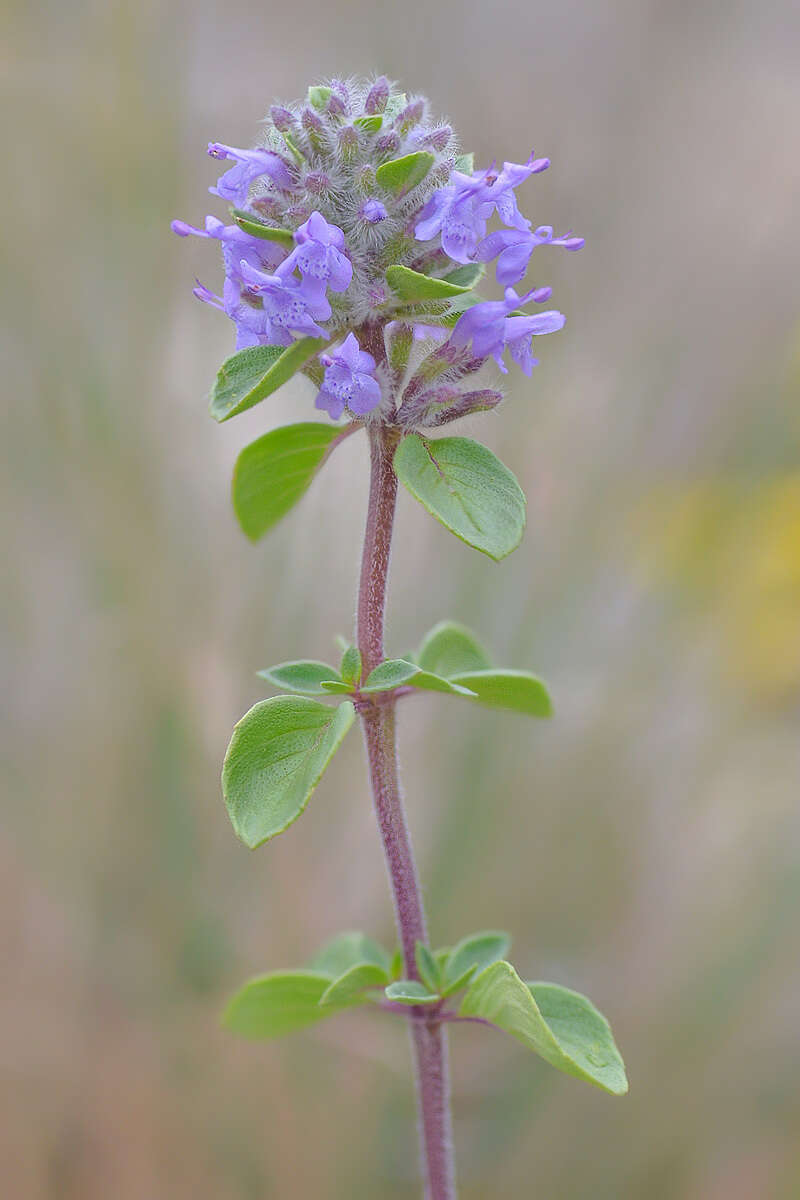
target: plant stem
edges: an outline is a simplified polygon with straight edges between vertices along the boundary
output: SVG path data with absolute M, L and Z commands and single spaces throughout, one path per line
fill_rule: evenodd
M 416 980 L 415 941 L 428 942 L 421 893 L 398 780 L 394 694 L 385 692 L 363 705 L 360 712 L 365 739 L 373 798 L 392 888 L 397 925 L 407 978 Z M 397 488 L 392 462 L 397 433 L 377 424 L 369 427 L 371 462 L 370 489 L 358 600 L 357 637 L 365 676 L 384 659 L 384 628 L 387 586 Z M 456 1196 L 446 1034 L 439 1017 L 421 1008 L 409 1008 L 409 1023 L 415 1059 L 420 1136 L 422 1145 L 427 1200 L 453 1200 Z

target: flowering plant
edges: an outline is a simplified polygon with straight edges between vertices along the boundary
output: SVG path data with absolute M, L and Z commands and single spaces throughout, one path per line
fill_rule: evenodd
M 194 295 L 229 316 L 236 329 L 236 353 L 222 365 L 211 394 L 211 414 L 222 422 L 262 401 L 298 372 L 316 388 L 316 406 L 334 422 L 301 422 L 269 432 L 241 451 L 234 473 L 233 504 L 245 534 L 257 541 L 298 501 L 337 444 L 364 429 L 370 445 L 371 475 L 354 644 L 344 646 L 340 665 L 298 659 L 258 673 L 282 694 L 257 703 L 237 724 L 225 759 L 221 784 L 237 836 L 252 849 L 283 832 L 301 813 L 357 714 L 363 727 L 372 791 L 395 904 L 400 947 L 393 954 L 364 933 L 344 932 L 317 953 L 306 969 L 271 972 L 251 980 L 232 1000 L 224 1018 L 229 1028 L 250 1037 L 275 1037 L 366 1003 L 408 1020 L 414 1045 L 426 1194 L 433 1200 L 455 1196 L 446 1041 L 447 1027 L 470 1020 L 501 1028 L 556 1068 L 618 1095 L 628 1090 L 624 1068 L 607 1023 L 586 997 L 553 983 L 525 983 L 507 959 L 509 937 L 497 931 L 476 932 L 445 948 L 431 949 L 398 779 L 395 728 L 396 704 L 421 689 L 538 718 L 550 716 L 551 703 L 543 681 L 526 670 L 496 668 L 473 633 L 447 620 L 426 634 L 415 652 L 389 659 L 384 650 L 384 612 L 398 481 L 459 539 L 498 561 L 519 545 L 525 525 L 525 497 L 512 473 L 481 443 L 462 437 L 431 437 L 429 431 L 471 413 L 496 408 L 503 394 L 485 375 L 490 359 L 506 374 L 506 355 L 529 376 L 535 364 L 533 338 L 562 329 L 565 318 L 558 310 L 524 311 L 551 298 L 549 286 L 517 292 L 536 247 L 549 244 L 577 251 L 584 239 L 533 225 L 519 210 L 515 189 L 550 165 L 543 157 L 475 171 L 471 155 L 461 153 L 452 127 L 432 118 L 425 98 L 408 98 L 382 77 L 367 82 L 337 80 L 310 88 L 305 103 L 272 107 L 262 146 L 247 151 L 212 142 L 208 153 L 231 164 L 210 191 L 231 204 L 231 224 L 208 215 L 202 228 L 174 221 L 174 232 L 219 241 L 226 275 L 221 296 L 198 283 Z M 504 298 L 484 300 L 474 290 L 492 261 Z

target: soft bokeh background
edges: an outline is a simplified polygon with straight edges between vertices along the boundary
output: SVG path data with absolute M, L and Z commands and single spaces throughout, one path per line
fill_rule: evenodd
M 532 384 L 516 378 L 506 407 L 466 429 L 485 438 L 518 474 L 531 499 L 524 546 L 499 567 L 466 549 L 405 498 L 394 565 L 389 647 L 400 653 L 445 614 L 475 626 L 501 662 L 517 658 L 550 680 L 558 718 L 542 725 L 424 696 L 402 713 L 403 776 L 436 941 L 491 924 L 512 930 L 521 971 L 585 989 L 611 1017 L 630 1070 L 631 1095 L 620 1102 L 558 1075 L 505 1039 L 471 1027 L 454 1031 L 455 1107 L 462 1197 L 533 1195 L 551 1200 L 789 1200 L 800 1195 L 800 938 L 800 751 L 800 343 L 797 242 L 800 12 L 792 2 L 486 2 L 322 3 L 6 0 L 0 64 L 7 117 L 3 148 L 4 406 L 0 493 L 3 557 L 0 1112 L 3 1194 L 15 1200 L 401 1198 L 416 1196 L 413 1111 L 404 1030 L 379 1014 L 351 1014 L 282 1043 L 247 1047 L 217 1027 L 223 1000 L 250 972 L 300 962 L 340 927 L 360 926 L 391 940 L 391 911 L 357 736 L 351 736 L 300 822 L 280 841 L 252 855 L 233 838 L 219 795 L 218 770 L 233 722 L 262 694 L 253 670 L 289 656 L 329 657 L 334 633 L 350 631 L 366 478 L 362 439 L 345 444 L 300 507 L 264 545 L 254 549 L 236 529 L 227 492 L 236 452 L 266 428 L 312 411 L 304 382 L 222 428 L 207 418 L 204 394 L 231 341 L 228 323 L 191 299 L 193 275 L 215 282 L 215 254 L 169 235 L 169 218 L 202 219 L 215 169 L 203 152 L 209 138 L 247 145 L 271 99 L 295 97 L 321 75 L 381 69 L 430 94 L 482 160 L 548 153 L 554 168 L 521 192 L 533 219 L 587 235 L 581 255 L 536 251 L 536 282 L 552 282 L 569 326 L 547 342 Z

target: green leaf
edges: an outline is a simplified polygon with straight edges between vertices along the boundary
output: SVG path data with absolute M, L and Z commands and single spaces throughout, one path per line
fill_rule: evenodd
M 552 704 L 545 685 L 538 677 L 526 671 L 489 669 L 485 670 L 459 672 L 451 676 L 451 681 L 467 687 L 475 694 L 475 702 L 486 706 L 514 711 L 536 717 L 548 717 L 552 715 Z
M 417 939 L 415 946 L 415 958 L 417 969 L 422 981 L 432 993 L 440 994 L 441 981 L 438 965 L 430 949 Z
M 456 156 L 455 163 L 455 169 L 460 172 L 466 174 L 472 174 L 474 170 L 474 154 L 471 152 Z
M 232 491 L 233 506 L 242 529 L 251 540 L 256 541 L 278 522 L 304 495 L 335 441 L 344 432 L 336 426 L 310 422 L 281 427 L 262 436 L 241 451 L 234 469 Z
M 371 672 L 361 690 L 365 694 L 388 691 L 407 683 L 412 686 L 421 690 L 429 690 L 473 697 L 475 694 L 460 684 L 454 683 L 429 672 L 423 671 L 411 661 L 399 660 L 386 660 Z
M 321 682 L 320 686 L 323 692 L 330 694 L 340 694 L 347 695 L 351 694 L 353 690 L 353 686 L 349 683 L 335 679 L 327 680 Z
M 367 133 L 373 133 L 381 130 L 383 123 L 383 118 L 381 114 L 375 115 L 367 115 L 355 118 L 353 124 Z
M 360 652 L 356 646 L 348 646 L 342 657 L 340 668 L 340 675 L 345 682 L 352 685 L 357 685 L 361 678 L 362 672 L 362 661 Z
M 447 677 L 462 672 L 483 670 L 489 668 L 490 661 L 483 647 L 472 632 L 464 626 L 452 621 L 442 621 L 432 628 L 425 636 L 420 646 L 417 659 L 422 669 Z
M 389 96 L 383 112 L 388 120 L 390 117 L 394 117 L 406 107 L 408 102 L 406 93 L 396 93 Z
M 258 676 L 265 679 L 277 687 L 296 694 L 307 695 L 323 695 L 327 692 L 320 685 L 321 681 L 335 680 L 338 675 L 336 669 L 324 663 L 311 660 L 303 660 L 282 663 L 257 672 Z
M 386 998 L 395 1002 L 408 1005 L 419 1005 L 435 1003 L 440 999 L 438 994 L 430 991 L 423 983 L 412 980 L 400 980 L 388 985 L 385 990 Z
M 387 190 L 398 194 L 409 191 L 423 180 L 435 162 L 434 155 L 425 151 L 420 151 L 395 159 L 387 161 L 376 169 L 376 178 L 379 185 Z
M 509 951 L 511 940 L 508 934 L 501 931 L 483 931 L 464 938 L 452 948 L 443 967 L 443 995 L 449 995 L 463 987 L 470 978 L 503 957 Z
M 294 237 L 291 231 L 282 228 L 267 225 L 253 214 L 234 207 L 231 211 L 235 222 L 242 230 L 253 236 L 278 243 L 288 248 L 294 247 Z
M 508 1033 L 559 1070 L 594 1084 L 616 1096 L 624 1094 L 628 1087 L 623 1064 L 607 1021 L 585 996 L 553 984 L 523 984 L 512 965 L 503 961 L 487 967 L 474 979 L 465 995 L 459 1010 L 459 1016 L 480 1017 Z
M 307 698 L 279 696 L 258 703 L 246 713 L 236 726 L 225 757 L 222 774 L 222 786 L 229 814 L 236 833 L 248 847 L 254 848 L 285 830 L 301 814 L 326 767 L 353 722 L 355 709 L 347 700 L 334 709 Z
M 526 504 L 524 494 L 514 476 L 486 446 L 466 438 L 452 437 L 429 440 L 417 434 L 409 434 L 402 439 L 395 453 L 394 468 L 398 478 L 417 500 L 447 528 L 463 541 L 498 561 L 508 555 L 520 542 L 525 526 Z
M 373 693 L 391 690 L 402 685 L 419 673 L 419 669 L 415 664 L 399 659 L 395 660 L 386 660 L 377 666 L 368 676 L 362 689 L 363 693 Z
M 393 980 L 398 979 L 401 975 L 404 963 L 402 950 L 398 947 L 395 950 L 392 956 L 390 970 L 390 975 Z
M 252 979 L 232 998 L 223 1016 L 223 1024 L 230 1030 L 251 1038 L 267 1038 L 276 1037 L 306 1027 L 338 1011 L 332 1006 L 322 1010 L 320 1000 L 330 985 L 330 978 L 323 974 L 307 971 L 285 971 L 268 974 Z
M 346 931 L 337 935 L 322 947 L 313 958 L 310 964 L 311 970 L 328 975 L 329 981 L 339 977 L 351 968 L 365 963 L 377 966 L 389 973 L 391 969 L 391 957 L 383 947 L 367 935 L 359 931 Z
M 246 410 L 263 400 L 291 378 L 305 363 L 327 344 L 326 339 L 304 338 L 286 347 L 268 346 L 249 347 L 236 353 L 222 364 L 210 397 L 210 413 L 220 423 Z
M 331 95 L 332 91 L 330 87 L 322 85 L 309 86 L 307 97 L 309 103 L 317 110 L 323 111 Z
M 339 1008 L 361 1004 L 375 998 L 369 995 L 367 989 L 378 988 L 383 989 L 390 979 L 388 971 L 384 968 L 375 964 L 363 962 L 351 967 L 329 985 L 319 1002 L 322 1007 L 333 1006 Z
M 459 296 L 469 291 L 469 286 L 463 286 L 456 281 L 434 278 L 400 265 L 394 265 L 387 268 L 385 274 L 387 282 L 398 297 L 408 304 L 414 304 L 427 301 L 447 300 L 454 296 Z
M 485 273 L 485 264 L 481 263 L 475 263 L 461 266 L 444 276 L 444 280 L 452 284 L 459 285 L 471 290 L 482 278 Z

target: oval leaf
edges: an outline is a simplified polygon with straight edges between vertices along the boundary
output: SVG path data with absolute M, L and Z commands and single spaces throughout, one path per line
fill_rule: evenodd
M 421 151 L 388 161 L 379 166 L 376 171 L 376 179 L 380 186 L 396 194 L 401 194 L 408 191 L 422 181 L 429 172 L 435 161 L 434 156 L 429 152 Z
M 210 413 L 217 421 L 221 422 L 248 409 L 261 401 L 290 379 L 304 364 L 328 343 L 324 339 L 304 338 L 286 347 L 270 346 L 253 346 L 239 351 L 224 362 L 219 370 L 210 398 Z
M 280 696 L 259 703 L 249 710 L 236 726 L 223 764 L 222 785 L 228 811 L 236 833 L 248 847 L 254 848 L 285 830 L 301 814 L 326 767 L 353 722 L 355 711 L 350 700 L 333 709 L 310 699 Z
M 392 289 L 405 303 L 412 304 L 432 300 L 440 300 L 463 294 L 470 290 L 470 285 L 462 285 L 459 280 L 451 280 L 437 279 L 399 265 L 387 267 L 385 274 L 387 282 Z
M 430 991 L 423 983 L 413 980 L 400 980 L 388 985 L 385 990 L 386 998 L 400 1004 L 413 1005 L 418 1005 L 435 1003 L 440 999 L 439 995 Z
M 332 1006 L 326 1009 L 320 1008 L 320 1000 L 330 985 L 330 978 L 323 974 L 307 971 L 285 971 L 267 974 L 249 981 L 231 1000 L 223 1016 L 223 1024 L 229 1029 L 250 1038 L 267 1038 L 276 1037 L 306 1027 L 338 1011 Z
M 489 670 L 459 672 L 451 677 L 451 682 L 467 687 L 475 694 L 476 702 L 487 706 L 504 709 L 542 718 L 552 716 L 552 704 L 545 685 L 539 678 L 530 673 L 522 671 L 489 669 Z
M 369 989 L 384 988 L 390 978 L 388 971 L 384 968 L 373 963 L 359 963 L 351 967 L 331 983 L 318 1002 L 323 1007 L 333 1006 L 339 1008 L 347 1007 L 367 1002 L 377 997 L 369 996 Z
M 394 467 L 398 478 L 417 500 L 447 528 L 463 541 L 496 560 L 504 558 L 520 543 L 525 526 L 526 503 L 524 495 L 515 477 L 487 447 L 470 439 L 458 437 L 429 440 L 411 433 L 401 440 L 394 457 Z
M 443 966 L 444 995 L 448 995 L 464 986 L 473 975 L 482 971 L 491 964 L 503 958 L 510 948 L 511 940 L 507 933 L 500 931 L 483 931 L 464 938 L 452 948 Z
M 334 443 L 343 431 L 332 426 L 311 422 L 281 427 L 266 434 L 247 446 L 239 455 L 234 470 L 232 489 L 233 506 L 242 529 L 251 540 L 256 541 L 278 522 L 303 496 Z
M 522 982 L 510 963 L 502 961 L 487 967 L 472 982 L 460 1006 L 459 1015 L 482 1018 L 508 1033 L 559 1070 L 593 1084 L 615 1095 L 624 1094 L 628 1088 L 624 1066 L 607 1021 L 585 996 L 557 985 L 536 983 L 528 985 Z
M 473 633 L 465 627 L 452 621 L 443 621 L 431 629 L 425 636 L 420 646 L 417 658 L 420 666 L 425 670 L 448 678 L 460 672 L 481 671 L 490 667 L 490 661 L 485 651 Z
M 265 679 L 280 689 L 303 695 L 324 695 L 327 691 L 320 686 L 321 681 L 335 681 L 338 675 L 336 669 L 325 663 L 309 660 L 282 663 L 257 672 L 258 676 Z
M 421 690 L 428 690 L 461 695 L 473 698 L 476 694 L 462 685 L 420 669 L 416 664 L 407 660 L 386 660 L 370 673 L 361 691 L 365 694 L 388 691 L 406 684 Z

